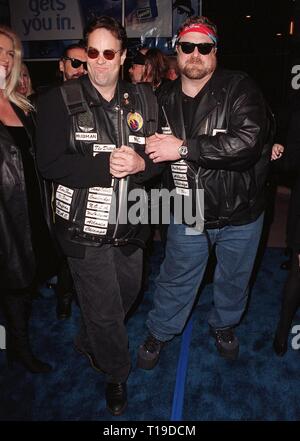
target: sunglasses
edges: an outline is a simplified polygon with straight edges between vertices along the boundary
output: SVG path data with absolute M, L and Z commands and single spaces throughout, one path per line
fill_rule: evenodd
M 117 53 L 122 51 L 122 49 L 117 50 L 117 51 L 109 49 L 107 49 L 102 52 L 103 57 L 107 60 L 113 60 L 116 54 Z M 95 59 L 99 57 L 100 53 L 100 51 L 95 48 L 88 48 L 87 53 L 88 57 L 92 59 Z
M 87 62 L 85 62 L 75 58 L 65 57 L 64 56 L 64 60 L 69 60 L 71 62 L 71 66 L 76 69 L 80 67 L 82 65 L 85 70 L 87 70 Z
M 215 44 L 213 43 L 197 43 L 199 44 L 188 42 L 180 42 L 176 43 L 181 47 L 182 52 L 186 54 L 190 54 L 194 52 L 195 48 L 196 46 L 197 48 L 199 53 L 203 55 L 208 55 L 215 46 Z

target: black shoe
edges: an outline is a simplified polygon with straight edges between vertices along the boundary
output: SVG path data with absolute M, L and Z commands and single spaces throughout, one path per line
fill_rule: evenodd
M 276 355 L 280 357 L 284 356 L 287 351 L 287 338 L 283 339 L 279 337 L 278 333 L 276 333 L 275 336 L 273 343 L 273 348 Z
M 239 343 L 237 337 L 235 336 L 232 328 L 220 329 L 216 329 L 210 328 L 211 335 L 215 338 L 217 350 L 222 357 L 232 360 L 236 360 L 238 356 L 239 350 Z
M 115 416 L 119 416 L 123 413 L 127 406 L 127 396 L 126 383 L 107 383 L 105 392 L 106 402 L 106 406 L 108 410 L 111 414 Z
M 287 260 L 281 263 L 280 268 L 283 270 L 290 270 L 292 265 L 292 260 L 290 259 Z
M 137 367 L 142 369 L 149 370 L 153 369 L 159 360 L 160 352 L 163 347 L 165 343 L 155 338 L 153 335 L 149 334 L 143 345 L 140 346 L 138 352 Z
M 57 319 L 62 320 L 66 319 L 70 317 L 72 312 L 72 305 L 73 293 L 69 292 L 62 295 L 58 295 L 57 298 L 57 306 L 56 310 L 57 314 Z
M 81 347 L 76 343 L 74 343 L 74 347 L 76 351 L 83 355 L 85 355 L 88 359 L 92 368 L 98 372 L 103 374 L 103 370 L 98 366 L 94 356 L 92 353 L 87 351 Z
M 43 362 L 39 360 L 30 352 L 22 352 L 18 353 L 7 351 L 7 361 L 9 366 L 13 366 L 14 363 L 20 364 L 27 370 L 32 373 L 48 373 L 52 371 L 52 367 L 47 363 Z

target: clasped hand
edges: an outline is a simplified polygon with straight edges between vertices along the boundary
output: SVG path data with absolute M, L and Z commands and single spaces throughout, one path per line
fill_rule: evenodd
M 145 151 L 153 161 L 155 163 L 167 161 L 174 161 L 180 159 L 180 154 L 179 156 L 178 148 L 183 144 L 183 140 L 179 139 L 172 135 L 168 135 L 155 133 L 155 134 L 151 136 L 146 139 L 146 146 Z
M 122 178 L 128 175 L 135 174 L 145 170 L 145 162 L 143 158 L 139 155 L 131 148 L 127 146 L 123 145 L 121 147 L 116 149 L 111 153 L 110 158 L 110 174 L 117 178 Z

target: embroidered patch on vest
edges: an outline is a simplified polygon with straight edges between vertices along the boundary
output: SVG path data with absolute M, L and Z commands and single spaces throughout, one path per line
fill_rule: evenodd
M 127 115 L 127 123 L 130 129 L 135 132 L 140 131 L 143 126 L 143 117 L 137 112 L 131 113 L 133 112 L 129 112 Z

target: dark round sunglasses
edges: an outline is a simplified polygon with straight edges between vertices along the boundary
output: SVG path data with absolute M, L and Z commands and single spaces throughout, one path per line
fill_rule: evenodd
M 180 42 L 176 43 L 181 47 L 182 52 L 186 54 L 190 54 L 194 52 L 195 48 L 196 46 L 197 48 L 199 53 L 203 55 L 208 55 L 215 46 L 215 44 L 213 43 L 197 43 L 199 44 L 188 42 Z
M 117 50 L 117 51 L 109 49 L 107 49 L 102 52 L 103 56 L 106 60 L 113 60 L 116 54 L 117 53 L 123 50 L 121 49 Z M 100 54 L 100 51 L 95 48 L 90 47 L 87 51 L 87 54 L 89 58 L 94 59 L 98 58 Z
M 76 69 L 80 67 L 82 65 L 85 70 L 87 70 L 87 62 L 82 61 L 78 59 L 69 57 L 64 57 L 64 60 L 69 60 L 71 62 L 71 66 Z

